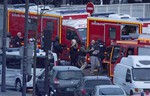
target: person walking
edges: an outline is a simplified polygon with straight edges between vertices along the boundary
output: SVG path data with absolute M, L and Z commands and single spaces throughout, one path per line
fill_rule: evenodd
M 102 62 L 105 56 L 106 49 L 105 45 L 103 41 L 99 39 L 100 40 L 97 40 L 99 51 L 98 57 L 100 64 L 100 66 L 99 70 L 102 74 L 103 70 L 103 64 L 102 66 L 103 63 Z
M 100 61 L 99 63 L 98 56 L 99 50 L 97 45 L 94 39 L 93 41 L 92 39 L 91 44 L 89 47 L 90 61 L 91 65 L 91 69 L 90 74 L 94 74 L 94 69 L 99 66 L 100 66 Z
M 75 39 L 72 39 L 71 43 L 70 52 L 70 58 L 71 60 L 70 65 L 75 66 L 77 66 L 78 52 L 78 45 Z
M 87 51 L 85 47 L 85 43 L 83 42 L 81 42 L 81 46 L 78 53 L 78 65 L 82 67 L 79 68 L 82 70 L 84 70 L 87 65 L 86 59 L 86 55 Z

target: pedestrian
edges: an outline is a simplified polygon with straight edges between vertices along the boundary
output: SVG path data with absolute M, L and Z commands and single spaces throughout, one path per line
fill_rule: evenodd
M 57 54 L 57 57 L 60 61 L 60 54 L 62 53 L 63 47 L 59 42 L 59 37 L 57 36 L 56 35 L 55 40 L 53 43 L 53 52 Z
M 99 39 L 100 40 L 97 40 L 99 51 L 98 57 L 100 64 L 100 66 L 99 71 L 102 72 L 103 70 L 103 63 L 102 62 L 105 56 L 106 49 L 105 45 L 103 41 Z
M 22 35 L 21 32 L 16 33 L 18 34 L 13 38 L 13 41 L 14 39 L 13 44 L 14 42 L 13 47 L 19 47 L 23 45 L 21 44 L 23 41 L 23 37 L 20 35 Z
M 82 67 L 79 68 L 82 70 L 84 70 L 87 65 L 86 59 L 86 55 L 87 51 L 85 47 L 85 43 L 83 42 L 81 42 L 81 46 L 78 53 L 78 65 Z
M 97 45 L 94 39 L 93 41 L 92 39 L 91 44 L 89 47 L 90 61 L 91 65 L 91 69 L 90 74 L 93 74 L 94 72 L 94 70 L 95 68 L 100 66 L 100 61 L 99 63 L 98 56 L 99 50 Z
M 78 45 L 75 39 L 72 39 L 71 43 L 70 52 L 70 58 L 71 60 L 70 65 L 75 66 L 77 66 L 78 52 Z

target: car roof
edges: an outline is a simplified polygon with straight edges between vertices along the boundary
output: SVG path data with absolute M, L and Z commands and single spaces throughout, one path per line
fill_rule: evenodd
M 55 66 L 54 65 L 53 70 L 61 71 L 70 70 L 76 70 L 80 71 L 80 69 L 74 66 Z
M 109 77 L 105 76 L 84 76 L 84 78 L 83 76 L 84 80 L 94 80 L 98 79 L 103 80 L 110 80 Z
M 120 86 L 116 85 L 98 85 L 95 87 L 102 88 L 122 88 Z

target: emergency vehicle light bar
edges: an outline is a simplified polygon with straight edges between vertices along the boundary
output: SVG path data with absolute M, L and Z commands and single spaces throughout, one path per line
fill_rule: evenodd
M 85 13 L 87 11 L 85 10 L 57 10 L 59 11 L 55 11 L 62 14 L 75 13 Z
M 108 17 L 110 14 L 117 14 L 115 13 L 93 13 L 91 16 L 95 17 L 102 16 Z
M 150 21 L 150 18 L 137 18 L 137 20 L 144 21 Z

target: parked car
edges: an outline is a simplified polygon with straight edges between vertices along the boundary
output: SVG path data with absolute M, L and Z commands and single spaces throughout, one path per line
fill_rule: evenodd
M 113 83 L 117 85 L 122 86 L 122 87 L 125 91 L 126 93 L 130 95 L 139 94 L 142 92 L 150 91 L 150 83 L 146 83 L 149 82 L 150 82 L 150 73 L 149 75 L 150 69 L 150 56 L 139 55 L 137 56 L 131 55 L 127 57 L 123 57 L 120 62 L 121 63 L 116 64 L 114 72 Z
M 96 85 L 91 94 L 91 96 L 127 96 L 126 93 L 120 86 L 116 85 L 98 85 L 97 87 Z
M 103 76 L 86 76 L 82 78 L 79 82 L 75 88 L 74 92 L 74 96 L 89 96 L 90 95 L 92 90 L 93 90 L 96 85 L 112 85 L 112 83 L 109 77 Z
M 5 68 L 6 72 L 6 86 L 9 86 L 13 88 L 17 91 L 22 91 L 23 85 L 23 73 L 22 75 L 23 69 L 22 65 L 23 61 L 22 63 L 23 57 L 22 58 L 23 54 L 23 47 L 19 48 L 7 48 L 6 53 L 6 70 Z M 34 73 L 33 75 L 34 63 L 33 61 L 34 55 L 32 48 L 31 47 L 29 51 L 28 49 L 28 53 L 30 53 L 28 57 L 27 75 L 26 80 L 27 81 L 26 85 L 27 89 L 32 88 L 33 86 L 33 81 Z M 36 51 L 36 77 L 37 77 L 44 71 L 45 65 L 45 53 L 44 51 L 39 49 L 39 50 Z M 57 60 L 58 62 L 57 57 L 57 55 L 51 51 L 49 51 L 48 55 L 50 63 L 49 61 L 48 65 L 51 66 L 56 66 Z M 2 74 L 2 54 L 4 53 L 0 52 L 0 77 L 3 75 Z M 0 78 L 0 85 L 2 80 L 3 79 Z
M 84 76 L 81 70 L 78 68 L 74 66 L 54 66 L 50 72 L 50 83 L 49 92 L 49 96 L 63 96 L 61 95 L 65 96 L 69 95 L 69 96 L 73 95 L 74 91 L 74 87 L 78 84 L 79 80 Z M 38 79 L 37 78 L 36 87 L 37 95 L 44 95 L 45 93 L 44 83 L 45 79 L 45 75 L 44 71 Z

